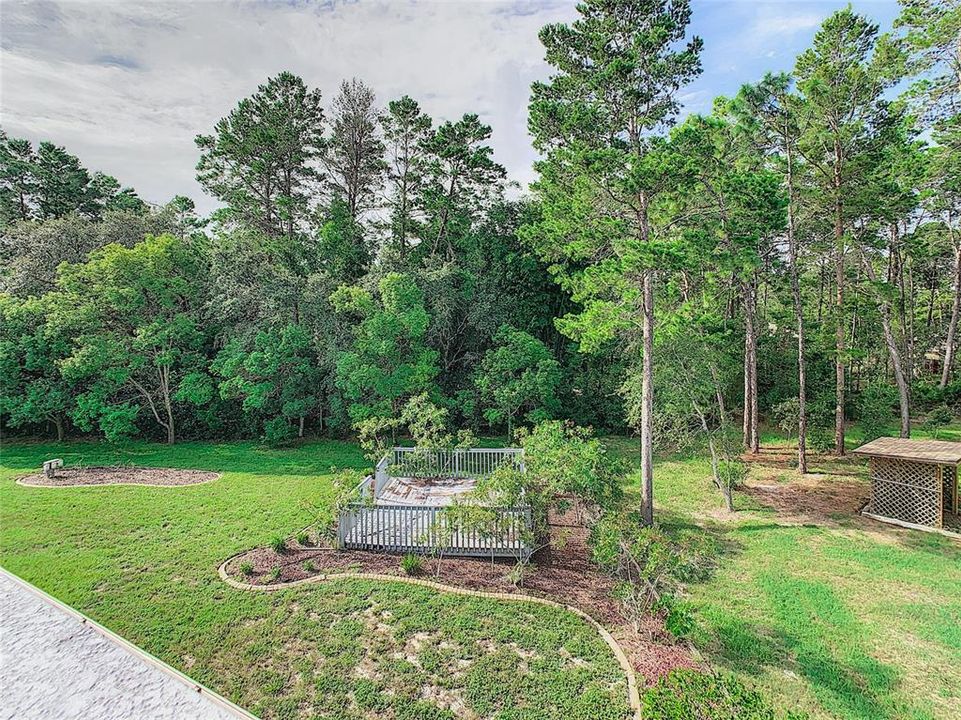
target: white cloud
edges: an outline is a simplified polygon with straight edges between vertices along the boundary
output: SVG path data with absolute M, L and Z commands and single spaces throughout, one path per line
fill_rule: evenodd
M 821 14 L 809 12 L 795 13 L 780 11 L 763 13 L 757 17 L 753 26 L 753 32 L 765 37 L 775 35 L 790 35 L 818 27 L 825 18 Z
M 477 112 L 494 130 L 492 141 L 497 159 L 507 166 L 512 178 L 527 182 L 533 154 L 526 134 L 526 108 L 530 81 L 547 73 L 536 33 L 545 23 L 570 17 L 574 10 L 568 3 L 456 2 L 360 2 L 329 5 L 186 1 L 181 3 L 4 3 L 1 103 L 3 127 L 12 135 L 53 140 L 79 156 L 88 167 L 110 172 L 152 201 L 163 202 L 176 193 L 190 194 L 204 210 L 215 206 L 193 180 L 197 154 L 192 137 L 210 131 L 214 123 L 269 76 L 288 69 L 303 76 L 308 85 L 320 88 L 329 102 L 342 79 L 357 75 L 373 87 L 382 103 L 406 93 L 418 99 L 436 119 L 455 119 L 466 112 Z
M 211 0 L 151 1 L 3 0 L 0 28 L 0 121 L 9 133 L 34 140 L 49 139 L 64 145 L 89 167 L 111 173 L 153 202 L 164 202 L 177 193 L 191 195 L 203 211 L 215 206 L 194 181 L 195 135 L 210 132 L 216 122 L 268 77 L 286 69 L 299 74 L 330 101 L 342 79 L 358 76 L 372 86 L 382 104 L 405 93 L 415 97 L 436 120 L 455 119 L 466 112 L 476 112 L 492 127 L 495 158 L 507 167 L 510 177 L 525 186 L 532 178 L 533 151 L 527 134 L 526 113 L 530 82 L 548 75 L 537 33 L 545 23 L 574 19 L 575 0 L 362 0 L 358 2 Z M 695 0 L 692 30 L 705 37 L 704 74 L 682 92 L 686 109 L 707 113 L 716 94 L 736 92 L 740 83 L 757 80 L 767 70 L 788 69 L 821 20 L 847 0 L 718 2 Z M 883 10 L 891 18 L 898 11 L 895 0 L 854 3 L 870 14 Z

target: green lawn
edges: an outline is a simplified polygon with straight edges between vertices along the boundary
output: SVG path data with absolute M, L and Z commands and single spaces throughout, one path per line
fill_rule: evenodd
M 215 569 L 228 556 L 305 526 L 328 497 L 331 467 L 362 466 L 360 451 L 350 444 L 318 441 L 293 450 L 268 450 L 250 443 L 158 445 L 54 444 L 4 445 L 0 470 L 0 564 L 264 718 L 390 718 L 420 720 L 459 717 L 622 719 L 628 713 L 624 677 L 611 652 L 591 627 L 567 612 L 539 606 L 450 596 L 407 585 L 346 581 L 323 583 L 276 593 L 252 593 L 232 589 L 220 581 Z M 69 464 L 131 464 L 219 470 L 225 475 L 212 483 L 189 487 L 25 488 L 13 481 L 55 455 Z
M 250 443 L 110 446 L 105 444 L 9 445 L 4 448 L 0 476 L 1 564 L 264 717 L 394 718 L 416 720 L 453 716 L 510 719 L 623 717 L 626 711 L 622 675 L 607 648 L 590 628 L 569 614 L 541 607 L 447 596 L 408 586 L 346 581 L 313 585 L 274 594 L 244 593 L 223 585 L 215 569 L 229 555 L 305 526 L 328 495 L 330 468 L 363 464 L 353 445 L 323 441 L 292 450 L 268 450 Z M 961 542 L 939 536 L 893 528 L 839 513 L 820 522 L 797 522 L 739 496 L 739 511 L 730 517 L 707 479 L 709 468 L 704 458 L 672 458 L 659 461 L 654 482 L 660 520 L 671 525 L 696 526 L 717 536 L 723 549 L 711 578 L 688 588 L 696 620 L 695 643 L 710 662 L 747 680 L 783 709 L 805 710 L 816 718 L 923 719 L 955 720 L 961 716 Z M 221 470 L 225 476 L 209 484 L 182 488 L 107 487 L 63 489 L 22 488 L 12 480 L 52 455 L 87 464 L 125 463 Z M 812 464 L 826 483 L 865 479 L 861 462 L 818 459 Z M 754 465 L 753 476 L 766 483 L 798 483 L 797 474 L 783 465 Z M 636 442 L 613 437 L 609 444 L 624 457 L 636 457 Z M 766 445 L 783 442 L 768 434 Z
M 709 467 L 705 459 L 675 459 L 658 463 L 654 487 L 662 520 L 683 525 L 694 523 L 717 536 L 723 549 L 710 580 L 688 588 L 698 623 L 694 642 L 713 665 L 731 670 L 759 689 L 780 708 L 807 711 L 814 717 L 874 720 L 961 719 L 961 541 L 863 520 L 840 513 L 821 522 L 795 522 L 742 497 L 735 499 L 741 510 L 728 517 L 719 494 L 709 483 Z M 812 465 L 825 483 L 858 480 L 867 484 L 864 461 L 817 458 Z M 799 482 L 796 470 L 762 462 L 752 467 L 752 477 L 766 483 Z M 618 453 L 631 458 L 635 443 L 617 440 L 612 443 Z M 785 443 L 774 435 L 764 437 L 767 448 Z M 957 440 L 961 433 L 954 427 L 939 438 Z M 849 442 L 858 445 L 856 429 Z

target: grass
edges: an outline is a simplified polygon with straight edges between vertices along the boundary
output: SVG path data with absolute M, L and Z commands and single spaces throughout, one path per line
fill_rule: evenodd
M 271 450 L 249 443 L 185 443 L 172 448 L 140 443 L 118 446 L 97 443 L 5 444 L 0 469 L 0 564 L 264 718 L 395 718 L 399 720 L 433 720 L 460 716 L 528 718 L 624 718 L 628 712 L 624 679 L 617 662 L 595 631 L 577 617 L 555 608 L 447 595 L 408 585 L 341 580 L 270 593 L 243 592 L 226 586 L 217 576 L 217 566 L 230 555 L 300 531 L 330 497 L 332 468 L 364 466 L 359 449 L 347 443 L 314 442 L 295 449 Z M 217 481 L 192 487 L 25 488 L 14 484 L 15 477 L 35 469 L 48 457 L 62 457 L 69 465 L 129 464 L 207 469 L 224 473 Z
M 298 532 L 329 497 L 331 467 L 361 467 L 361 454 L 350 444 L 322 442 L 284 451 L 244 443 L 110 446 L 105 444 L 13 445 L 5 447 L 0 475 L 0 563 L 265 718 L 388 718 L 426 720 L 459 716 L 519 720 L 523 718 L 619 718 L 625 715 L 623 680 L 614 659 L 593 631 L 573 616 L 555 609 L 449 596 L 410 586 L 343 581 L 260 595 L 232 590 L 215 577 L 219 562 L 238 551 Z M 868 522 L 843 513 L 807 521 L 784 517 L 736 493 L 737 513 L 727 515 L 703 457 L 673 457 L 659 460 L 654 478 L 659 519 L 668 526 L 694 527 L 717 536 L 721 550 L 711 577 L 687 588 L 696 623 L 692 640 L 712 665 L 732 672 L 785 710 L 801 710 L 815 717 L 866 720 L 954 720 L 961 705 L 961 542 Z M 189 488 L 83 488 L 56 490 L 18 487 L 12 480 L 54 455 L 71 464 L 129 463 L 217 470 L 225 474 L 216 482 Z M 867 482 L 862 462 L 818 457 L 811 464 L 822 482 Z M 752 479 L 770 483 L 799 483 L 798 474 L 783 463 L 761 462 L 752 465 Z M 636 441 L 611 437 L 614 453 L 636 459 Z M 961 439 L 961 426 L 942 431 L 942 439 Z M 774 433 L 764 434 L 766 447 L 786 443 Z M 625 479 L 630 493 L 636 493 L 636 476 Z
M 655 494 L 662 523 L 678 526 L 696 525 L 717 536 L 723 549 L 710 580 L 687 588 L 698 625 L 692 640 L 714 666 L 729 670 L 759 689 L 782 710 L 801 710 L 816 718 L 850 718 L 860 720 L 954 720 L 961 711 L 961 542 L 946 537 L 891 527 L 842 513 L 805 522 L 786 518 L 735 493 L 736 513 L 727 515 L 719 492 L 709 482 L 710 469 L 704 457 L 663 459 L 655 470 Z M 852 481 L 868 482 L 863 461 L 817 457 L 812 464 L 816 479 L 826 483 Z M 752 478 L 767 484 L 801 482 L 797 472 L 777 462 L 752 463 Z M 636 453 L 634 443 L 615 438 L 610 442 L 615 452 L 631 459 Z M 792 454 L 784 438 L 766 433 L 765 446 L 779 445 Z M 959 439 L 961 427 L 941 432 L 940 439 Z M 849 443 L 855 447 L 861 440 L 855 428 Z M 636 478 L 628 489 L 635 493 Z

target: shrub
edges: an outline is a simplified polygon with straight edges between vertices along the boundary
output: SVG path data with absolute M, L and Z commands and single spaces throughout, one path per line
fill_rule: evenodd
M 409 576 L 413 576 L 419 574 L 422 568 L 422 561 L 419 556 L 411 553 L 406 553 L 401 560 L 401 568 L 404 573 Z
M 777 424 L 778 428 L 785 432 L 788 438 L 795 437 L 798 432 L 799 399 L 794 397 L 783 401 L 774 406 L 771 410 L 771 417 Z
M 780 716 L 787 720 L 803 720 L 804 715 L 793 712 L 782 715 L 778 714 L 759 693 L 748 688 L 732 675 L 718 676 L 687 669 L 671 671 L 643 696 L 643 717 L 647 720 L 777 720 Z
M 296 432 L 293 426 L 287 418 L 280 416 L 269 420 L 264 423 L 264 427 L 263 442 L 272 447 L 280 447 L 288 445 L 296 438 Z
M 941 431 L 954 420 L 954 416 L 951 410 L 945 405 L 941 405 L 934 408 L 926 415 L 924 423 L 924 428 L 932 432 L 933 439 L 937 439 Z
M 301 531 L 296 537 L 297 543 L 302 546 L 306 546 L 310 544 L 310 539 L 309 535 L 307 531 Z
M 722 491 L 728 498 L 731 492 L 741 487 L 744 483 L 749 473 L 749 468 L 747 464 L 740 459 L 733 459 L 719 460 L 717 467 L 718 482 Z
M 277 535 L 272 538 L 269 545 L 272 550 L 279 554 L 285 553 L 287 548 L 286 544 L 286 540 L 284 536 Z
M 896 390 L 889 385 L 878 382 L 870 384 L 863 389 L 857 399 L 857 407 L 858 417 L 864 436 L 862 441 L 867 442 L 884 436 L 886 428 L 893 418 L 893 407 L 898 403 Z
M 270 572 L 267 576 L 267 581 L 271 582 L 275 581 L 279 579 L 281 574 L 281 570 L 280 566 L 275 566 Z
M 505 579 L 514 586 L 517 587 L 522 586 L 526 571 L 526 564 L 522 562 L 518 562 L 505 574 Z
M 608 513 L 592 528 L 590 540 L 594 561 L 620 579 L 614 593 L 624 606 L 625 616 L 638 627 L 643 614 L 660 611 L 665 613 L 668 629 L 679 634 L 688 634 L 692 625 L 688 608 L 676 599 L 685 584 L 705 578 L 712 568 L 717 551 L 716 543 L 711 536 L 703 532 L 683 530 L 669 533 L 659 525 L 644 527 L 636 515 L 622 516 Z
M 312 560 L 306 560 L 303 564 L 303 569 L 307 572 L 314 572 L 316 569 L 316 567 Z
M 253 564 L 249 561 L 243 561 L 240 566 L 240 571 L 243 575 L 248 576 L 252 575 L 253 571 Z
M 807 443 L 810 448 L 818 453 L 829 453 L 834 447 L 834 430 L 824 427 L 814 427 L 807 434 Z

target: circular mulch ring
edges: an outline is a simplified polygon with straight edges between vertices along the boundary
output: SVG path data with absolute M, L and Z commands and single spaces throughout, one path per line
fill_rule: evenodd
M 17 483 L 24 486 L 41 487 L 71 487 L 117 485 L 164 486 L 168 487 L 194 485 L 209 482 L 220 477 L 220 473 L 199 470 L 164 468 L 130 467 L 115 467 L 104 467 L 61 468 L 56 471 L 55 477 L 49 478 L 41 473 L 33 474 L 18 478 Z

